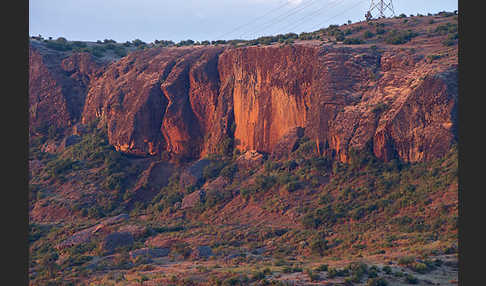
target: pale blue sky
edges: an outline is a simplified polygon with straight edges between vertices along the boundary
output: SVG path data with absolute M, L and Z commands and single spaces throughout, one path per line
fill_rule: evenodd
M 157 40 L 172 40 L 176 42 L 184 39 L 203 40 L 232 39 L 252 39 L 264 35 L 292 32 L 313 31 L 331 24 L 342 24 L 350 20 L 354 22 L 364 20 L 364 16 L 372 0 L 171 0 L 29 0 L 29 34 L 56 38 L 61 36 L 71 40 L 93 41 L 107 39 L 113 39 L 119 42 L 131 41 L 137 38 L 147 42 Z M 393 0 L 396 15 L 403 13 L 407 15 L 419 13 L 423 14 L 458 10 L 457 0 Z

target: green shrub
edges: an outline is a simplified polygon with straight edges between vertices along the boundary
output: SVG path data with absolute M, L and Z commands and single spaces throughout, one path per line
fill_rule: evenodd
M 390 266 L 387 265 L 382 268 L 383 272 L 385 272 L 387 274 L 392 274 L 392 270 Z
M 410 274 L 406 274 L 405 277 L 405 282 L 409 284 L 418 284 L 418 279 L 414 276 Z
M 91 48 L 91 52 L 93 56 L 98 57 L 103 57 L 105 52 L 106 51 L 104 47 L 99 46 L 95 46 Z
M 58 178 L 62 175 L 66 174 L 73 169 L 73 166 L 77 163 L 74 161 L 70 158 L 59 158 L 49 162 L 46 166 L 46 170 L 50 178 Z
M 293 192 L 297 190 L 302 186 L 300 182 L 298 181 L 294 181 L 290 182 L 285 185 L 285 189 L 289 192 Z
M 214 190 L 208 190 L 206 193 L 205 198 L 204 205 L 206 209 L 210 208 L 220 203 L 231 199 L 232 197 L 232 193 L 228 191 Z
M 283 273 L 293 273 L 293 268 L 288 266 L 284 266 L 284 268 L 282 270 Z
M 443 45 L 446 46 L 451 46 L 455 44 L 457 39 L 458 39 L 458 34 L 457 32 L 453 34 L 450 34 L 447 39 L 442 42 Z
M 247 284 L 251 281 L 250 280 L 246 275 L 239 275 L 241 276 L 232 277 L 228 278 L 223 281 L 222 286 L 227 286 L 244 285 L 249 285 Z
M 119 57 L 123 57 L 127 55 L 126 49 L 122 46 L 116 46 L 114 49 L 114 53 Z
M 328 278 L 343 277 L 345 277 L 349 275 L 349 271 L 347 269 L 343 269 L 329 268 L 328 273 Z
M 54 49 L 60 51 L 65 51 L 72 50 L 72 46 L 69 44 L 65 38 L 64 38 L 61 37 L 56 40 L 49 40 L 46 42 L 46 46 L 49 48 Z
M 398 45 L 403 44 L 408 42 L 413 38 L 417 36 L 418 36 L 418 34 L 410 30 L 406 31 L 392 30 L 387 34 L 385 38 L 385 42 L 389 44 Z
M 302 222 L 303 226 L 308 229 L 316 229 L 320 226 L 322 222 L 319 218 L 315 217 L 313 213 L 308 213 L 310 214 L 307 214 L 303 217 Z
M 319 281 L 320 279 L 320 278 L 319 274 L 313 273 L 312 270 L 308 269 L 307 268 L 306 273 L 308 276 L 311 282 Z
M 366 39 L 372 38 L 376 35 L 370 31 L 369 32 L 368 30 L 364 32 L 363 37 Z
M 104 179 L 103 186 L 106 188 L 110 190 L 116 190 L 121 191 L 123 187 L 125 184 L 126 178 L 125 173 L 122 172 L 118 173 L 111 174 Z
M 440 35 L 444 35 L 446 34 L 453 33 L 451 34 L 457 33 L 458 29 L 458 25 L 454 23 L 445 23 L 447 24 L 438 25 L 434 31 L 434 32 Z
M 405 257 L 400 257 L 398 260 L 398 264 L 401 265 L 409 265 L 415 262 L 415 257 L 411 256 L 403 256 Z
M 376 277 L 368 280 L 366 285 L 369 286 L 387 286 L 388 284 L 388 283 L 384 278 L 380 277 L 381 278 Z
M 136 39 L 132 41 L 131 44 L 132 44 L 136 47 L 138 47 L 145 46 L 146 44 L 146 43 L 139 39 Z
M 358 38 L 347 38 L 343 40 L 343 44 L 354 45 L 360 44 L 364 43 L 364 41 Z
M 378 23 L 376 26 L 376 34 L 379 34 L 380 35 L 385 33 L 387 31 L 384 29 L 385 25 L 384 23 Z
M 222 169 L 226 166 L 226 162 L 218 160 L 212 160 L 203 170 L 203 177 L 205 181 L 215 178 L 219 176 Z M 227 170 L 227 172 L 231 172 L 231 170 Z
M 175 45 L 179 47 L 184 46 L 190 46 L 195 44 L 195 41 L 190 39 L 186 40 L 182 40 L 178 43 Z
M 309 245 L 312 252 L 321 256 L 323 256 L 325 252 L 329 247 L 328 246 L 328 242 L 323 235 L 317 235 L 310 241 Z
M 248 201 L 251 196 L 254 192 L 253 193 L 252 189 L 248 188 L 241 188 L 240 190 L 240 194 L 246 202 L 247 201 Z
M 351 278 L 350 281 L 356 283 L 360 283 L 364 275 L 368 273 L 368 267 L 365 263 L 359 262 L 352 262 L 344 269 L 347 271 L 351 274 Z
M 384 103 L 379 103 L 375 105 L 374 105 L 372 109 L 372 112 L 376 114 L 379 114 L 385 111 L 389 108 L 388 104 Z
M 327 264 L 322 264 L 315 269 L 317 271 L 328 271 L 328 267 L 329 268 Z
M 53 140 L 57 139 L 57 138 L 59 135 L 59 130 L 55 125 L 51 125 L 48 129 L 47 136 L 48 139 Z
M 426 261 L 426 263 L 416 262 L 409 265 L 409 268 L 414 271 L 418 273 L 424 274 L 429 272 L 435 269 L 435 265 L 430 261 Z
M 230 164 L 221 169 L 220 175 L 225 177 L 229 179 L 232 179 L 235 173 L 236 174 L 238 170 L 238 169 L 236 164 Z
M 254 187 L 258 192 L 262 191 L 266 191 L 276 184 L 276 178 L 273 176 L 261 175 L 261 174 L 256 177 Z

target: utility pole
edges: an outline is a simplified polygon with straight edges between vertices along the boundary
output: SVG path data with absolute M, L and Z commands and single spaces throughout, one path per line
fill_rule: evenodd
M 370 8 L 365 15 L 367 20 L 371 20 L 372 17 L 373 19 L 373 13 L 376 9 L 379 14 L 378 18 L 385 18 L 385 12 L 390 11 L 392 16 L 395 16 L 392 0 L 387 1 L 383 0 L 379 0 L 379 1 L 375 0 L 371 0 L 371 3 Z

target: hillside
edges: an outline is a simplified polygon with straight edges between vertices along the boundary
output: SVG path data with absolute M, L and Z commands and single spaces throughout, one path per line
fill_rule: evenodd
M 297 285 L 324 285 L 329 282 L 381 286 L 379 276 L 393 285 L 446 283 L 457 280 L 457 228 L 458 206 L 457 159 L 457 14 L 442 13 L 429 16 L 400 17 L 330 27 L 301 35 L 288 34 L 249 41 L 199 45 L 156 45 L 103 55 L 86 47 L 113 45 L 108 50 L 116 51 L 120 45 L 111 42 L 86 45 L 84 50 L 72 48 L 80 43 L 31 40 L 29 69 L 30 151 L 29 165 L 30 275 L 32 285 L 87 285 L 91 282 L 111 285 L 280 285 L 291 280 Z

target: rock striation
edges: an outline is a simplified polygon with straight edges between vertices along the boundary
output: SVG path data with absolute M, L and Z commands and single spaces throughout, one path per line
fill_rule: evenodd
M 184 48 L 155 48 L 133 52 L 116 62 L 103 65 L 92 60 L 88 54 L 73 54 L 64 58 L 46 53 L 34 46 L 30 46 L 30 96 L 31 126 L 40 126 L 42 121 L 67 128 L 80 121 L 85 124 L 97 119 L 100 126 L 106 126 L 110 144 L 120 151 L 137 155 L 197 160 L 211 153 L 224 152 L 229 145 L 243 152 L 252 151 L 279 157 L 289 153 L 301 137 L 306 137 L 315 142 L 319 153 L 324 154 L 343 162 L 349 161 L 350 151 L 368 148 L 380 159 L 387 161 L 397 158 L 409 162 L 429 160 L 444 154 L 456 140 L 457 63 L 446 58 L 431 62 L 422 55 L 405 50 L 391 49 L 378 50 L 364 47 L 334 47 L 330 45 L 313 45 L 295 44 L 236 48 L 216 46 Z

